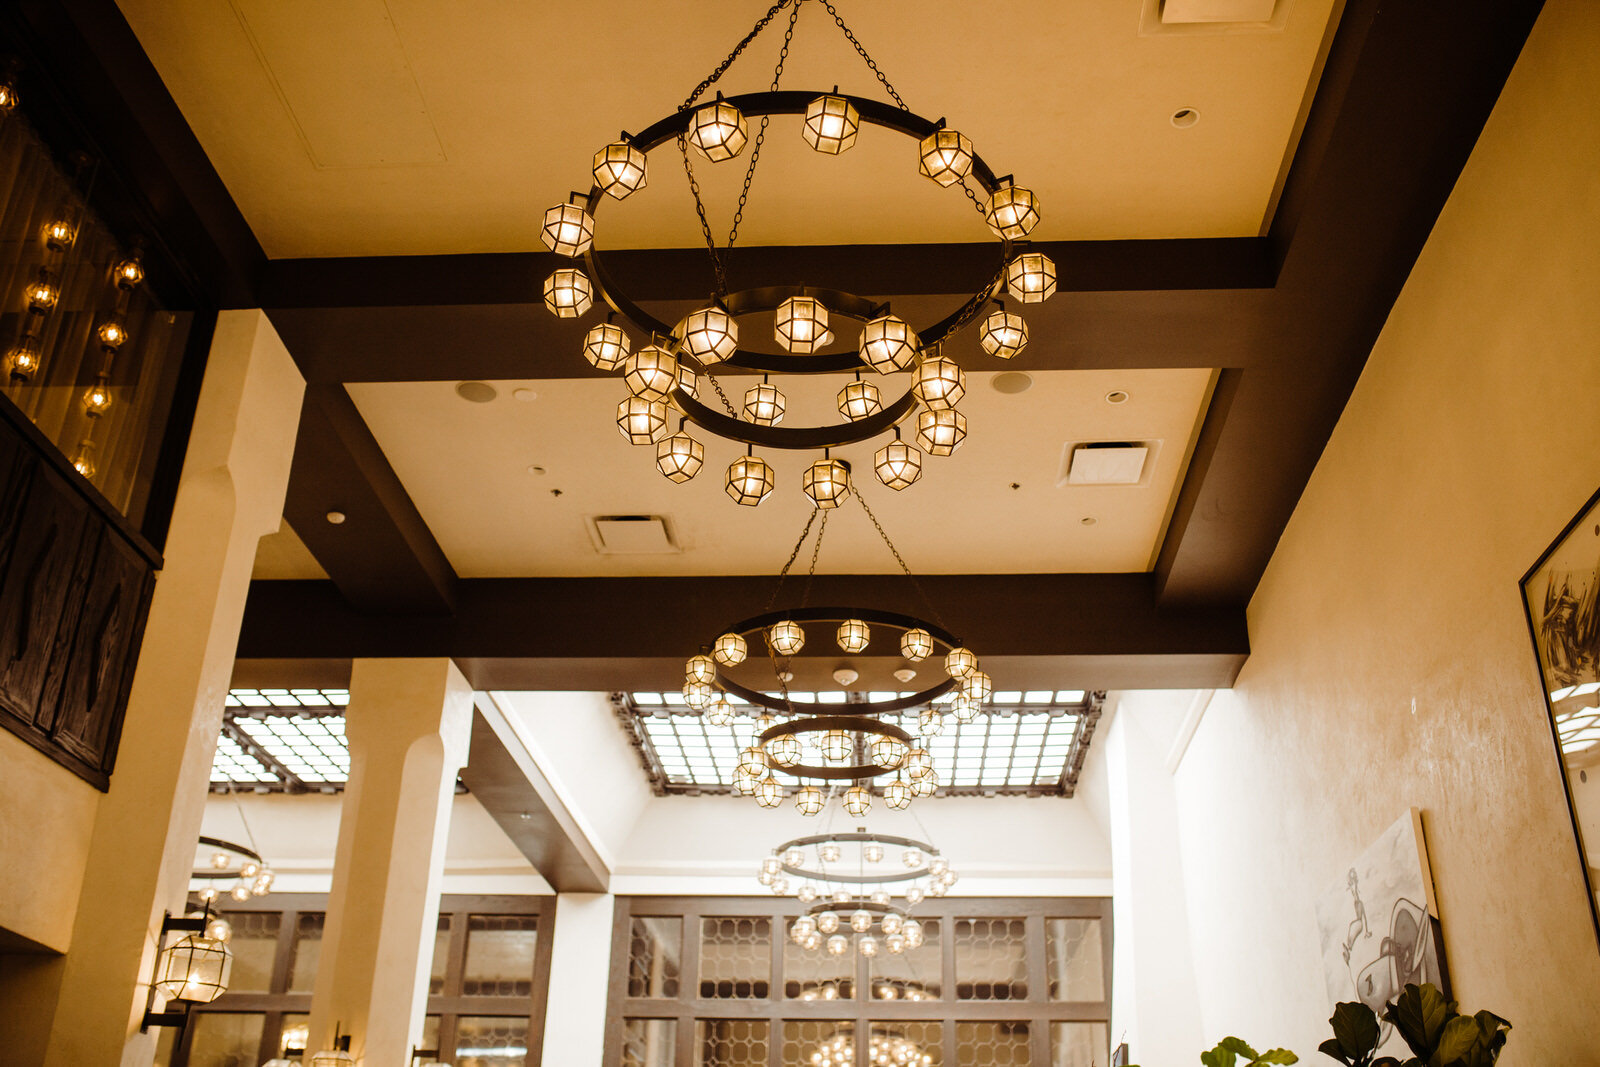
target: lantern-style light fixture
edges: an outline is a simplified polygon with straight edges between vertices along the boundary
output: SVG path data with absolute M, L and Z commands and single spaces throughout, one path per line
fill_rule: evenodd
M 837 397 L 838 410 L 845 418 L 855 421 L 875 415 L 882 410 L 881 390 L 871 382 L 857 380 L 846 384 Z
M 865 815 L 871 806 L 871 793 L 866 786 L 857 784 L 851 786 L 844 791 L 842 798 L 842 804 L 847 813 L 853 817 L 860 817 Z
M 629 396 L 619 403 L 617 421 L 621 433 L 634 445 L 647 445 L 658 441 L 667 429 L 667 406 L 663 401 L 647 399 L 640 396 Z
M 716 667 L 710 656 L 703 654 L 698 654 L 689 658 L 686 662 L 685 668 L 686 680 L 690 682 L 706 684 L 712 684 L 716 681 L 717 675 Z
M 568 203 L 555 205 L 547 210 L 542 219 L 541 238 L 546 247 L 556 254 L 568 257 L 582 256 L 592 246 L 594 234 L 594 218 L 576 202 L 582 195 L 575 193 Z
M 722 727 L 731 725 L 735 716 L 732 704 L 725 697 L 717 696 L 707 707 L 704 712 L 707 721 L 712 725 Z
M 333 1046 L 313 1054 L 309 1062 L 309 1067 L 350 1067 L 357 1062 L 350 1051 L 351 1035 L 338 1035 L 336 1030 Z
M 647 155 L 625 140 L 607 145 L 594 155 L 593 162 L 593 175 L 596 185 L 607 195 L 618 200 L 625 199 L 628 195 L 645 187 L 647 183 Z
M 738 328 L 736 322 L 726 309 L 714 305 L 690 313 L 678 324 L 677 335 L 681 340 L 686 351 L 699 360 L 706 363 L 720 362 L 731 356 L 738 349 Z
M 110 408 L 113 402 L 112 394 L 108 384 L 103 378 L 97 378 L 85 392 L 82 399 L 86 416 L 93 418 L 98 418 L 104 415 Z
M 780 620 L 772 625 L 767 632 L 768 643 L 778 655 L 791 656 L 798 654 L 804 646 L 804 631 L 799 624 L 791 620 Z
M 838 645 L 843 651 L 853 654 L 862 652 L 867 648 L 870 640 L 870 629 L 867 623 L 859 619 L 848 619 L 838 627 L 836 636 Z
M 831 956 L 840 957 L 849 949 L 849 939 L 842 934 L 834 934 L 828 937 L 826 944 L 826 951 Z
M 925 749 L 914 749 L 905 755 L 903 767 L 905 774 L 913 780 L 921 779 L 934 771 L 931 756 Z
M 922 710 L 919 714 L 918 733 L 925 738 L 931 738 L 942 734 L 944 727 L 944 718 L 942 712 L 935 708 L 929 707 Z
M 874 458 L 874 471 L 880 482 L 889 488 L 898 491 L 904 490 L 919 480 L 922 474 L 922 454 L 915 448 L 896 437 L 878 450 Z
M 752 422 L 758 425 L 771 426 L 781 422 L 785 412 L 786 404 L 785 397 L 777 388 L 765 382 L 752 387 L 745 393 L 743 405 L 744 414 Z
M 813 462 L 802 475 L 802 489 L 818 509 L 836 509 L 849 497 L 851 490 L 849 465 L 839 460 L 826 458 Z
M 996 235 L 1009 240 L 1019 240 L 1027 236 L 1041 219 L 1037 199 L 1033 191 L 1007 183 L 990 195 L 984 207 L 984 219 Z
M 657 442 L 657 467 L 663 475 L 673 482 L 682 483 L 691 479 L 702 469 L 704 458 L 704 446 L 681 429 L 676 433 Z
M 917 443 L 930 454 L 938 456 L 948 456 L 958 448 L 966 436 L 966 420 L 963 414 L 952 408 L 921 411 L 918 416 L 917 431 Z
M 664 401 L 679 384 L 680 365 L 677 359 L 664 348 L 654 345 L 649 345 L 627 357 L 624 362 L 624 382 L 633 396 L 652 401 Z
M 182 1026 L 187 1022 L 189 1006 L 199 1003 L 210 1003 L 226 992 L 231 974 L 232 954 L 224 939 L 213 937 L 206 931 L 212 920 L 209 904 L 202 914 L 179 917 L 168 915 L 163 919 L 152 978 L 148 988 L 146 1007 L 140 1026 L 141 1032 L 152 1026 Z M 163 1011 L 153 1010 L 158 993 L 168 1001 Z M 169 943 L 167 938 L 175 932 L 184 935 Z
M 747 642 L 742 635 L 735 633 L 725 633 L 717 638 L 713 645 L 712 656 L 720 664 L 727 667 L 736 667 L 744 661 L 748 653 Z
M 958 691 L 949 704 L 950 711 L 958 723 L 964 723 L 971 722 L 975 717 L 979 708 L 979 703 L 971 698 L 963 691 Z
M 973 144 L 965 135 L 953 130 L 940 129 L 925 137 L 919 144 L 919 169 L 922 174 L 942 186 L 948 187 L 958 182 L 971 171 L 973 164 Z
M 691 115 L 686 135 L 689 144 L 711 162 L 721 162 L 737 157 L 748 142 L 748 129 L 745 117 L 736 107 L 722 98 L 720 93 L 714 103 L 700 107 Z
M 36 279 L 25 286 L 25 295 L 31 309 L 40 311 L 47 311 L 54 307 L 59 296 L 59 290 L 49 272 L 41 269 Z
M 80 442 L 72 460 L 73 468 L 86 479 L 93 479 L 97 471 L 94 455 L 95 449 L 92 439 L 84 438 Z
M 931 655 L 934 649 L 934 644 L 932 636 L 927 630 L 920 627 L 915 627 L 904 632 L 901 637 L 900 646 L 902 655 L 911 662 L 919 662 Z
M 31 380 L 37 373 L 41 364 L 41 356 L 38 342 L 36 338 L 29 336 L 21 339 L 7 351 L 5 362 L 7 374 L 14 381 L 25 382 Z
M 72 245 L 75 235 L 75 228 L 71 219 L 61 217 L 53 220 L 46 224 L 44 231 L 44 238 L 46 245 L 51 251 L 58 252 L 64 251 Z
M 900 765 L 906 753 L 906 746 L 896 738 L 878 735 L 869 747 L 869 754 L 873 763 L 886 770 L 893 769 Z
M 596 325 L 587 332 L 584 343 L 584 356 L 593 366 L 603 371 L 615 371 L 623 365 L 631 350 L 631 342 L 622 329 L 615 324 L 607 322 Z
M 544 299 L 547 309 L 559 318 L 578 318 L 587 312 L 593 303 L 593 293 L 591 281 L 581 269 L 563 268 L 555 271 L 545 279 L 543 289 Z
M 137 255 L 133 255 L 118 262 L 113 268 L 113 276 L 118 287 L 126 290 L 130 290 L 138 286 L 142 281 L 145 275 L 140 259 Z
M 742 774 L 763 777 L 768 769 L 767 757 L 764 750 L 756 746 L 749 746 L 742 750 L 738 770 Z
M 778 807 L 783 801 L 783 790 L 776 778 L 768 775 L 758 782 L 754 796 L 757 802 L 761 807 L 768 808 Z
M 859 133 L 860 117 L 855 107 L 844 97 L 832 94 L 815 97 L 806 109 L 802 131 L 804 139 L 813 149 L 826 154 L 838 155 L 852 147 Z
M 707 683 L 687 681 L 682 690 L 686 705 L 696 710 L 704 710 L 711 705 L 716 695 L 715 689 Z
M 913 392 L 930 409 L 952 409 L 965 394 L 965 375 L 959 365 L 947 358 L 936 356 L 922 360 L 913 375 Z
M 801 744 L 797 737 L 788 734 L 775 737 L 764 745 L 771 763 L 777 766 L 788 767 L 798 763 L 802 754 Z
M 853 748 L 851 736 L 846 730 L 828 730 L 823 733 L 819 746 L 824 759 L 832 763 L 843 763 L 851 757 Z
M 895 778 L 884 786 L 884 797 L 886 805 L 892 810 L 902 810 L 908 807 L 913 799 L 911 787 L 902 778 Z M 893 933 L 885 926 L 886 932 Z
M 863 362 L 879 373 L 908 369 L 914 361 L 917 353 L 915 333 L 907 322 L 895 315 L 887 313 L 867 321 L 862 328 L 858 350 Z
M 987 355 L 1010 360 L 1024 349 L 1028 340 L 1028 327 L 1022 316 L 999 308 L 989 314 L 983 321 L 980 332 L 980 346 Z
M 831 343 L 834 339 L 829 327 L 828 309 L 820 301 L 810 296 L 795 296 L 784 300 L 777 310 L 775 320 L 775 337 L 788 351 L 799 354 L 809 354 Z
M 111 349 L 118 349 L 127 339 L 128 335 L 125 325 L 119 317 L 112 317 L 104 321 L 97 330 L 97 337 L 102 345 Z
M 963 696 L 972 701 L 980 704 L 989 700 L 992 692 L 992 680 L 988 674 L 980 670 L 975 670 L 961 679 L 961 691 Z
M 1008 291 L 1012 297 L 1025 303 L 1039 303 L 1049 298 L 1056 291 L 1057 279 L 1055 264 L 1050 257 L 1042 253 L 1030 253 L 1020 254 L 1007 265 L 1005 278 Z
M 821 789 L 813 785 L 806 785 L 797 790 L 794 795 L 796 809 L 804 816 L 816 816 L 822 809 L 826 800 Z
M 951 678 L 959 680 L 967 678 L 978 669 L 978 660 L 974 653 L 964 647 L 956 647 L 946 654 L 945 659 L 946 672 Z

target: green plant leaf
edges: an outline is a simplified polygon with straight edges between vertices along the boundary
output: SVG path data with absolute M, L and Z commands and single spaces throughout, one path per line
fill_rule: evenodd
M 1219 1045 L 1216 1049 L 1201 1053 L 1200 1059 L 1203 1067 L 1234 1067 L 1236 1057 L 1232 1052 L 1224 1049 Z
M 1328 1057 L 1337 1061 L 1347 1067 L 1364 1067 L 1366 1061 L 1359 1056 L 1353 1057 L 1348 1054 L 1340 1041 L 1330 1037 L 1319 1044 L 1318 1050 Z
M 1329 1022 L 1339 1046 L 1343 1051 L 1346 1063 L 1355 1065 L 1374 1052 L 1379 1042 L 1380 1029 L 1377 1017 L 1370 1007 L 1360 1002 L 1342 1002 L 1337 1004 L 1334 1013 Z
M 1467 1016 L 1457 1015 L 1448 1019 L 1442 1029 L 1437 1047 L 1429 1061 L 1431 1067 L 1442 1067 L 1463 1062 L 1479 1043 L 1480 1035 L 1477 1019 Z
M 1437 1047 L 1446 1022 L 1455 1011 L 1456 1003 L 1448 1001 L 1432 983 L 1420 986 L 1408 984 L 1399 998 L 1385 1010 L 1384 1017 L 1395 1026 L 1410 1049 L 1419 1060 L 1429 1063 Z
M 1230 1036 L 1223 1039 L 1217 1046 L 1218 1050 L 1226 1050 L 1238 1056 L 1244 1057 L 1248 1061 L 1254 1061 L 1258 1059 L 1258 1055 L 1254 1049 L 1240 1038 Z
M 1269 1050 L 1257 1056 L 1254 1062 L 1258 1064 L 1274 1064 L 1289 1065 L 1299 1063 L 1298 1056 L 1293 1052 L 1286 1049 L 1279 1048 Z

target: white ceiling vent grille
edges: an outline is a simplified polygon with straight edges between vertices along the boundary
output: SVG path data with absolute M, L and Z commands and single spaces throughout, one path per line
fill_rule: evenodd
M 674 554 L 681 552 L 664 517 L 651 515 L 611 515 L 588 519 L 589 532 L 597 553 L 604 555 L 635 554 Z
M 1139 32 L 1143 36 L 1162 34 L 1223 34 L 1281 32 L 1286 24 L 1292 0 L 1142 0 Z
M 1068 443 L 1064 448 L 1057 486 L 1141 486 L 1148 485 L 1160 441 L 1141 442 L 1094 442 Z

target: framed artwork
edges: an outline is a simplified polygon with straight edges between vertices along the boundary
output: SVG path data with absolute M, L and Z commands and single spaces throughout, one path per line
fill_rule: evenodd
M 1437 907 L 1420 812 L 1413 807 L 1344 868 L 1343 875 L 1320 896 L 1315 907 L 1330 1012 L 1338 1002 L 1361 1001 L 1380 1016 L 1409 984 L 1431 983 L 1449 995 L 1450 989 L 1444 964 Z M 1405 1043 L 1387 1022 L 1381 1022 L 1380 1055 L 1409 1056 Z
M 1600 780 L 1600 495 L 1597 491 L 1522 579 L 1523 600 L 1540 670 L 1543 689 L 1573 825 L 1575 841 L 1589 899 L 1596 937 L 1600 945 Z

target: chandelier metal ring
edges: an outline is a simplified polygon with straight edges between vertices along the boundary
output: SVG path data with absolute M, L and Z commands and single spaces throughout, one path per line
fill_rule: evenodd
M 871 874 L 847 875 L 808 869 L 801 865 L 781 864 L 784 872 L 816 881 L 866 885 L 883 884 L 934 877 L 930 864 L 932 859 L 940 855 L 940 851 L 929 843 L 906 837 L 858 831 L 853 832 L 810 835 L 788 841 L 773 849 L 773 854 L 781 857 L 790 849 L 802 849 L 811 845 L 850 842 L 900 847 L 920 850 L 929 862 L 915 868 L 894 868 L 887 865 L 881 870 Z M 840 906 L 827 901 L 822 911 Z
M 895 725 L 857 714 L 830 714 L 797 719 L 770 727 L 758 736 L 757 745 L 764 749 L 770 741 L 779 737 L 834 731 L 890 737 L 900 742 L 906 750 L 895 764 L 886 766 L 873 762 L 841 766 L 819 764 L 770 762 L 771 769 L 800 779 L 862 780 L 894 773 L 904 766 L 907 754 L 914 746 L 912 735 Z
M 871 901 L 863 898 L 844 904 L 834 901 L 822 901 L 809 906 L 805 913 L 814 917 L 827 912 L 837 913 L 844 908 L 853 911 L 864 911 L 878 915 L 897 914 L 903 919 L 909 918 L 910 914 L 904 909 L 891 904 L 887 905 Z

